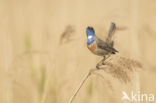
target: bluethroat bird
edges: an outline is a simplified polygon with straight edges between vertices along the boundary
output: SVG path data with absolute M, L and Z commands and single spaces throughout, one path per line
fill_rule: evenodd
M 90 51 L 96 55 L 100 56 L 104 56 L 103 57 L 102 61 L 101 61 L 104 66 L 104 61 L 109 57 L 110 57 L 111 54 L 116 54 L 114 53 L 118 52 L 114 47 L 113 49 L 114 43 L 113 36 L 115 32 L 116 28 L 116 27 L 115 23 L 112 23 L 107 37 L 105 41 L 104 41 L 100 39 L 95 35 L 95 31 L 94 31 L 93 27 L 88 26 L 86 30 L 87 38 L 87 46 Z M 97 69 L 99 69 L 99 62 L 96 66 Z

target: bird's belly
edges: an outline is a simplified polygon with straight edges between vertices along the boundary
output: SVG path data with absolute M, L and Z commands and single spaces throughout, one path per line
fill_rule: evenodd
M 109 53 L 105 50 L 97 48 L 93 53 L 100 56 L 103 56 L 108 54 Z
M 103 56 L 108 54 L 108 52 L 104 50 L 98 48 L 95 41 L 91 44 L 89 46 L 88 44 L 88 49 L 93 53 L 100 56 Z

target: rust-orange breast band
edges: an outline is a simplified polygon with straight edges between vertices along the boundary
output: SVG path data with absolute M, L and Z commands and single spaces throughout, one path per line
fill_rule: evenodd
M 92 51 L 94 51 L 96 48 L 96 42 L 95 40 L 92 44 L 88 45 L 88 49 Z

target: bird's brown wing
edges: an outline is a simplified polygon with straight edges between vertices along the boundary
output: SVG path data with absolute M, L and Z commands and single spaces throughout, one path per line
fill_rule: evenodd
M 116 54 L 115 53 L 115 52 L 119 52 L 118 51 L 108 44 L 106 43 L 108 42 L 105 42 L 100 39 L 96 37 L 96 40 L 98 48 L 105 50 L 110 53 Z

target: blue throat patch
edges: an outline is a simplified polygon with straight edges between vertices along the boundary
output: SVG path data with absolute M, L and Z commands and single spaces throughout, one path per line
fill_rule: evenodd
M 95 37 L 93 36 L 88 36 L 87 39 L 87 43 L 88 45 L 92 44 L 95 40 Z
M 95 35 L 93 29 L 87 28 L 86 32 L 87 34 L 87 44 L 89 45 L 94 42 L 95 39 Z

